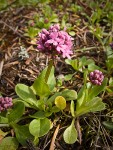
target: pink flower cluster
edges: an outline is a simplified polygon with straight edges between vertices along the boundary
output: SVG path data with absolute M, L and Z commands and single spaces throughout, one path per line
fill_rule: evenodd
M 49 29 L 50 30 L 43 29 L 41 33 L 39 33 L 39 41 L 36 43 L 38 44 L 37 48 L 42 51 L 46 53 L 53 54 L 51 55 L 56 55 L 60 54 L 64 57 L 62 58 L 70 58 L 70 55 L 73 54 L 71 48 L 72 50 L 72 45 L 73 45 L 71 36 L 69 36 L 67 32 L 63 31 L 61 31 L 59 26 L 57 23 L 56 25 L 52 25 Z
M 12 107 L 13 103 L 12 102 L 12 98 L 6 97 L 5 98 L 1 97 L 0 98 L 0 112 L 8 109 L 8 108 Z
M 104 76 L 102 72 L 98 70 L 94 70 L 96 71 L 91 72 L 89 76 L 90 81 L 94 84 L 97 85 L 101 85 L 104 78 Z

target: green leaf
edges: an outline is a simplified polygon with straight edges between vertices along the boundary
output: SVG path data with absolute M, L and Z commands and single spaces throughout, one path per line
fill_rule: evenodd
M 43 118 L 45 119 L 35 119 L 31 122 L 29 126 L 29 130 L 32 135 L 36 137 L 40 137 L 46 134 L 47 134 L 47 133 L 50 129 L 50 122 L 48 118 Z
M 112 86 L 113 86 L 113 77 L 110 77 L 109 81 L 109 85 Z
M 77 100 L 77 104 L 76 108 L 78 111 L 79 107 L 82 107 L 80 106 L 85 105 L 85 103 L 90 101 L 97 96 L 98 96 L 99 93 L 103 91 L 106 87 L 107 83 L 107 79 L 105 78 L 102 84 L 103 85 L 98 86 L 98 85 L 91 86 L 93 87 L 91 89 L 89 85 L 89 89 L 88 86 L 86 89 L 86 86 L 83 86 L 79 92 L 78 95 Z
M 50 90 L 52 91 L 54 88 L 56 84 L 56 80 L 54 74 L 54 66 L 52 66 L 52 68 L 47 82 L 48 85 Z M 47 66 L 41 73 L 37 79 L 36 80 L 39 78 L 40 78 L 44 79 L 45 82 L 45 75 L 47 70 Z M 34 88 L 33 87 L 34 83 L 32 86 L 33 90 Z M 34 92 L 36 91 L 35 89 Z M 34 80 L 34 82 L 35 82 L 35 81 Z
M 72 116 L 75 117 L 74 107 L 75 107 L 74 101 L 72 100 L 71 102 L 70 109 Z
M 31 88 L 23 84 L 17 84 L 15 88 L 15 90 L 18 96 L 26 102 L 32 105 L 37 101 L 36 97 Z
M 74 90 L 66 90 L 62 91 L 62 94 L 61 95 L 67 100 L 65 101 L 72 100 L 76 100 L 77 98 L 77 92 Z
M 39 20 L 36 24 L 39 28 L 43 28 L 44 26 L 44 20 Z
M 89 107 L 89 111 L 93 112 L 100 111 L 105 109 L 105 103 L 103 103 L 101 98 L 97 97 L 94 98 L 86 103 L 85 106 L 85 107 Z
M 66 100 L 66 101 L 70 100 L 74 100 L 77 99 L 77 92 L 73 90 L 63 90 L 65 91 L 55 93 L 54 95 L 50 97 L 47 101 L 49 103 L 53 103 L 54 102 L 56 97 L 59 96 L 63 96 Z
M 3 139 L 2 140 L 0 144 L 0 150 L 17 150 L 18 148 L 19 143 L 18 142 L 16 139 L 17 138 L 11 137 L 7 137 Z
M 74 31 L 70 31 L 69 33 L 71 36 L 75 36 L 76 33 Z
M 84 85 L 80 90 L 78 94 L 77 100 L 77 104 L 76 109 L 78 108 L 83 104 L 87 97 L 87 93 L 88 91 L 85 87 Z
M 34 106 L 27 102 L 22 100 L 21 98 L 15 98 L 17 99 L 13 99 L 14 104 L 16 102 L 23 102 L 25 106 L 25 107 L 34 108 Z
M 28 139 L 33 139 L 33 136 L 30 134 L 28 125 L 21 125 L 13 124 L 14 132 L 15 130 L 16 137 L 20 144 L 21 142 L 22 145 L 26 145 L 27 144 L 26 141 Z
M 59 22 L 58 18 L 55 18 L 50 21 L 56 23 Z
M 37 111 L 39 112 L 34 113 L 36 114 L 30 115 L 30 117 L 39 119 L 43 119 L 47 116 L 45 116 L 45 112 L 43 111 Z
M 8 118 L 1 116 L 0 117 L 0 124 L 7 123 L 8 123 Z
M 1 10 L 7 6 L 8 5 L 8 1 L 6 0 L 0 0 L 0 10 Z
M 88 69 L 90 72 L 96 70 L 101 70 L 99 69 L 101 68 L 96 65 L 92 63 L 88 65 Z
M 51 111 L 53 112 L 51 113 L 55 113 L 60 111 L 60 110 L 57 106 L 53 106 Z
M 45 100 L 41 99 L 37 101 L 36 105 L 39 110 L 45 110 Z
M 39 137 L 40 127 L 41 129 L 40 124 L 40 119 L 35 119 L 32 121 L 31 122 L 29 125 L 29 130 L 32 135 L 36 137 Z
M 74 120 L 73 120 L 70 126 L 65 130 L 63 135 L 64 141 L 68 144 L 72 144 L 76 142 L 77 140 L 77 130 L 75 128 L 74 124 Z
M 93 86 L 91 90 L 89 91 L 88 100 L 91 100 L 92 99 L 105 89 L 107 84 L 107 78 L 105 78 L 101 85 L 98 86 L 98 85 Z
M 113 122 L 109 121 L 103 121 L 102 124 L 108 129 L 113 130 Z
M 109 72 L 112 68 L 113 70 L 113 58 L 108 58 L 106 62 L 106 65 Z
M 84 56 L 81 58 L 72 60 L 68 59 L 65 60 L 66 63 L 70 65 L 76 70 L 82 72 L 84 71 L 86 65 L 87 66 L 88 66 L 89 69 L 90 65 L 92 65 L 90 66 L 94 65 L 94 61 L 91 59 L 86 59 L 86 57 Z
M 36 94 L 41 97 L 45 97 L 49 95 L 51 94 L 49 93 L 51 93 L 48 85 L 45 81 L 45 70 L 43 71 L 42 72 L 39 77 L 35 80 L 32 86 L 33 92 L 34 90 Z
M 23 102 L 17 102 L 14 104 L 14 108 L 12 110 L 11 108 L 11 112 L 10 110 L 8 114 L 7 115 L 9 123 L 10 122 L 14 122 L 18 121 L 18 120 L 23 114 L 25 110 L 25 107 Z
M 93 112 L 100 111 L 105 109 L 105 104 L 103 103 L 101 98 L 97 97 L 96 97 L 91 100 L 84 103 L 79 107 L 76 108 L 76 116 L 80 116 L 89 112 Z
M 106 87 L 107 92 L 112 93 L 113 91 L 113 77 L 110 77 L 109 82 L 109 86 Z
M 48 117 L 52 115 L 52 110 L 47 110 L 49 111 L 45 111 L 45 116 Z
M 47 118 L 43 118 L 45 119 L 41 119 L 40 122 L 40 130 L 39 137 L 43 136 L 48 133 L 49 129 L 50 131 L 51 124 L 50 120 Z
M 65 109 L 66 105 L 66 101 L 64 97 L 60 96 L 57 96 L 55 99 L 55 105 L 61 110 Z
M 49 77 L 47 83 L 51 91 L 53 90 L 56 84 L 56 82 L 54 74 L 54 67 L 52 67 Z
M 31 5 L 35 6 L 38 2 L 40 2 L 42 1 L 40 0 L 19 0 L 19 4 L 24 5 L 30 5 L 31 7 Z M 42 0 L 43 2 L 45 0 Z
M 67 81 L 71 80 L 74 74 L 69 74 L 64 76 L 64 80 Z
M 56 93 L 47 100 L 47 103 L 53 103 L 54 102 L 56 97 L 59 96 L 63 95 L 61 94 L 63 93 L 59 92 L 57 93 Z
M 73 60 L 69 59 L 66 59 L 65 62 L 70 65 L 76 70 L 79 70 L 78 65 L 78 60 L 77 59 Z
M 34 38 L 38 33 L 38 29 L 34 27 L 29 27 L 27 31 L 27 34 L 31 37 L 29 38 Z

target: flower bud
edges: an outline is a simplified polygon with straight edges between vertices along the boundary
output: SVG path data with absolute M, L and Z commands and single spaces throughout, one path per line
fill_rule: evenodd
M 6 110 L 11 107 L 13 106 L 12 99 L 13 98 L 5 97 L 6 98 L 0 97 L 0 112 Z
M 96 70 L 92 72 L 90 72 L 89 77 L 90 80 L 92 84 L 99 85 L 101 85 L 103 81 L 104 77 L 103 73 L 101 71 L 97 70 Z

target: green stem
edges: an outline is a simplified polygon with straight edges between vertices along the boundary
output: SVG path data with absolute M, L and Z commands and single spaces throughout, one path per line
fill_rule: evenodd
M 53 60 L 52 58 L 49 62 L 46 73 L 45 78 L 45 82 L 47 83 L 49 77 L 53 64 Z
M 62 110 L 62 114 L 68 118 L 72 118 L 72 117 L 68 115 L 64 112 Z

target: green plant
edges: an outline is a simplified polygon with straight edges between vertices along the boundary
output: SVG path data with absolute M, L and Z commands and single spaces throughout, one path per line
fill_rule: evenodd
M 53 11 L 49 5 L 45 5 L 43 9 L 42 8 L 42 13 L 36 13 L 33 17 L 33 19 L 28 22 L 28 26 L 26 30 L 25 28 L 25 34 L 23 35 L 28 36 L 33 39 L 35 37 L 36 37 L 41 30 L 42 29 L 44 28 L 47 29 L 54 23 L 58 23 L 59 21 L 57 14 Z
M 51 128 L 51 122 L 49 118 L 53 115 L 52 114 L 60 111 L 65 114 L 65 111 L 66 103 L 70 101 L 70 109 L 72 121 L 71 125 L 66 129 L 63 136 L 66 143 L 70 144 L 74 143 L 77 139 L 77 132 L 74 124 L 77 118 L 87 113 L 92 112 L 100 111 L 105 109 L 105 105 L 102 101 L 102 98 L 98 97 L 98 94 L 105 90 L 107 82 L 107 79 L 105 78 L 101 86 L 93 85 L 92 85 L 88 82 L 87 84 L 87 75 L 88 73 L 85 69 L 84 74 L 84 84 L 83 86 L 78 93 L 78 95 L 76 91 L 67 89 L 65 90 L 59 91 L 55 90 L 56 81 L 54 75 L 54 69 L 52 66 L 52 69 L 49 74 L 47 82 L 45 82 L 45 77 L 47 70 L 47 68 L 43 71 L 42 72 L 37 79 L 36 79 L 31 87 L 29 87 L 23 84 L 17 84 L 15 89 L 17 94 L 19 97 L 19 99 L 15 99 L 15 101 L 21 101 L 26 105 L 24 106 L 29 107 L 34 109 L 37 110 L 35 114 L 28 116 L 34 118 L 29 125 L 29 129 L 30 133 L 34 136 L 34 144 L 38 143 L 38 138 L 46 134 Z M 47 125 L 45 129 L 45 124 Z M 38 96 L 38 99 L 35 97 Z M 69 137 L 68 139 L 66 138 Z

